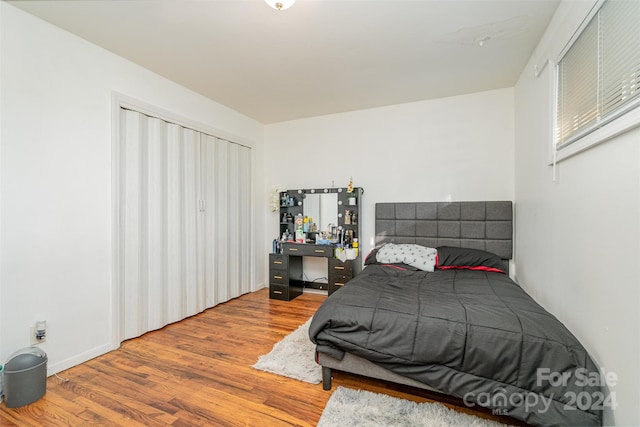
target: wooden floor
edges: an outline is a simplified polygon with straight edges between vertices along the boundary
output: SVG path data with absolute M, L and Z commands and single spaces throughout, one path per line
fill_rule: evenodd
M 193 317 L 123 343 L 120 349 L 59 373 L 67 383 L 54 376 L 48 378 L 46 396 L 33 404 L 13 409 L 0 405 L 0 425 L 14 426 L 158 426 L 163 425 L 186 426 L 315 426 L 331 393 L 322 390 L 322 386 L 310 384 L 268 373 L 251 368 L 259 356 L 269 352 L 273 345 L 310 318 L 327 296 L 306 293 L 290 302 L 268 300 L 268 290 L 264 289 L 217 306 Z M 343 373 L 335 372 L 333 387 L 342 386 L 380 392 L 420 402 L 431 401 L 432 394 Z M 457 401 L 449 399 L 447 406 L 483 417 L 513 423 L 512 419 L 495 417 L 489 414 L 470 410 Z

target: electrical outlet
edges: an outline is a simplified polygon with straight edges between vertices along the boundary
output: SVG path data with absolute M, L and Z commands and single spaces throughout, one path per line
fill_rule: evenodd
M 30 345 L 35 345 L 40 344 L 44 342 L 46 342 L 46 334 L 42 333 L 39 333 L 38 329 L 35 325 L 30 328 Z

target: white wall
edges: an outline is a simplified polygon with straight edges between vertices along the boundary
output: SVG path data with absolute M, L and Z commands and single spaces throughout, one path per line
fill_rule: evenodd
M 640 128 L 558 163 L 558 181 L 552 181 L 552 169 L 548 164 L 552 99 L 550 90 L 554 68 L 548 66 L 539 78 L 533 77 L 534 62 L 549 57 L 553 60 L 584 15 L 585 3 L 565 1 L 561 4 L 538 49 L 523 72 L 515 89 L 516 133 L 515 164 L 516 242 L 516 269 L 519 282 L 535 299 L 564 323 L 585 346 L 600 367 L 616 373 L 619 379 L 618 384 L 611 388 L 620 404 L 617 411 L 605 411 L 605 424 L 640 425 L 640 365 L 637 358 L 640 353 Z
M 1 198 L 0 341 L 2 345 L 0 360 L 5 360 L 14 351 L 29 345 L 29 328 L 38 319 L 48 320 L 48 341 L 42 345 L 49 357 L 50 372 L 55 372 L 86 360 L 111 349 L 112 299 L 111 108 L 112 91 L 116 91 L 191 120 L 236 136 L 254 147 L 254 178 L 262 176 L 262 149 L 263 125 L 203 97 L 0 1 L 1 21 Z M 266 211 L 266 199 L 261 188 L 255 192 L 256 213 Z M 255 227 L 255 242 L 265 241 L 261 228 Z M 257 251 L 257 265 L 264 265 L 264 251 Z M 255 280 L 259 283 L 265 282 L 260 269 Z M 262 214 L 258 213 L 259 223 L 263 223 Z
M 365 252 L 371 248 L 374 234 L 374 207 L 376 202 L 494 200 L 513 200 L 513 143 L 514 133 L 512 88 L 467 95 L 325 116 L 267 125 L 265 129 L 265 191 L 271 191 L 274 185 L 289 189 L 306 188 L 345 187 L 352 175 L 356 186 L 364 187 L 364 208 L 361 218 L 364 237 L 362 241 Z M 278 234 L 278 219 L 275 213 L 267 216 L 265 226 L 269 240 L 264 249 L 269 251 L 271 239 Z

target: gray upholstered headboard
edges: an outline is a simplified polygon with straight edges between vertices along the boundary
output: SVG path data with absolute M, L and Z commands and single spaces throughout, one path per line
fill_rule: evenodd
M 385 243 L 415 243 L 430 247 L 447 246 L 464 247 L 484 250 L 494 253 L 504 259 L 512 259 L 512 236 L 513 232 L 512 219 L 513 213 L 511 201 L 482 201 L 478 202 L 435 202 L 413 203 L 377 203 L 375 216 L 376 246 Z

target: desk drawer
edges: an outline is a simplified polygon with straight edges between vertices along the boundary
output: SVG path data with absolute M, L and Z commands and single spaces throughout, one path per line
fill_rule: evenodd
M 346 282 L 341 281 L 333 282 L 331 280 L 328 286 L 328 294 L 330 295 L 334 292 L 340 289 L 345 286 Z
M 350 279 L 332 278 L 329 281 L 329 285 L 331 286 L 340 287 L 345 286 Z
M 336 258 L 331 258 L 329 261 L 329 275 L 334 274 L 347 275 L 351 277 L 353 276 L 353 261 L 349 260 L 343 262 Z
M 280 300 L 289 301 L 293 299 L 302 294 L 303 290 L 301 286 L 293 285 L 288 286 L 286 285 L 270 284 L 269 288 L 270 290 L 270 299 L 275 299 Z
M 287 285 L 289 282 L 289 278 L 288 271 L 284 270 L 280 270 L 270 269 L 270 273 L 269 271 L 270 276 L 269 283 L 272 284 L 278 284 Z
M 291 299 L 289 292 L 289 286 L 284 285 L 280 285 L 270 284 L 269 288 L 270 288 L 270 299 L 276 299 L 288 301 Z
M 273 270 L 288 270 L 288 256 L 280 254 L 269 254 L 269 267 L 270 271 Z
M 303 256 L 330 257 L 333 257 L 334 250 L 333 246 L 324 245 L 304 244 L 284 244 L 284 255 Z

